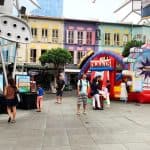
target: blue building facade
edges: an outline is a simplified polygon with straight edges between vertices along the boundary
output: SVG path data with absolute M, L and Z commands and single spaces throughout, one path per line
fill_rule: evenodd
M 32 15 L 41 16 L 56 17 L 62 17 L 63 15 L 63 0 L 37 0 L 41 8 L 42 9 L 36 9 L 31 12 Z

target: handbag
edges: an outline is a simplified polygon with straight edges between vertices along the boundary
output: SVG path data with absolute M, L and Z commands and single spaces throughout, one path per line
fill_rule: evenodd
M 16 97 L 18 101 L 18 103 L 21 101 L 20 94 L 18 93 L 16 93 Z

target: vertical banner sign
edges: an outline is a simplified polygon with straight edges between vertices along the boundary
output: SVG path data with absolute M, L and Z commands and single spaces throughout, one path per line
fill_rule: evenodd
M 142 6 L 141 10 L 142 8 L 141 13 L 143 18 L 146 17 L 150 18 L 150 0 L 142 0 Z

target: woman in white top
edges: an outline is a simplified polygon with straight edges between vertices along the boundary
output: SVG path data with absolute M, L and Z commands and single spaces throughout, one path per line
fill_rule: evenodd
M 128 96 L 127 87 L 125 81 L 123 80 L 121 84 L 121 91 L 120 96 L 120 100 L 124 101 L 126 104 Z

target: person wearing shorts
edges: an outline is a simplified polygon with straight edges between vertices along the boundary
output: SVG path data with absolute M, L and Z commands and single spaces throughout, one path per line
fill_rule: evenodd
M 80 107 L 83 102 L 83 113 L 86 114 L 87 101 L 88 95 L 89 81 L 85 78 L 87 78 L 86 74 L 83 74 L 80 80 L 78 80 L 77 87 L 77 93 L 78 97 L 77 102 L 77 115 L 80 115 Z
M 59 80 L 57 82 L 56 95 L 56 103 L 61 104 L 62 103 L 62 99 L 63 91 L 65 87 L 65 83 L 64 78 L 62 74 L 59 75 Z

